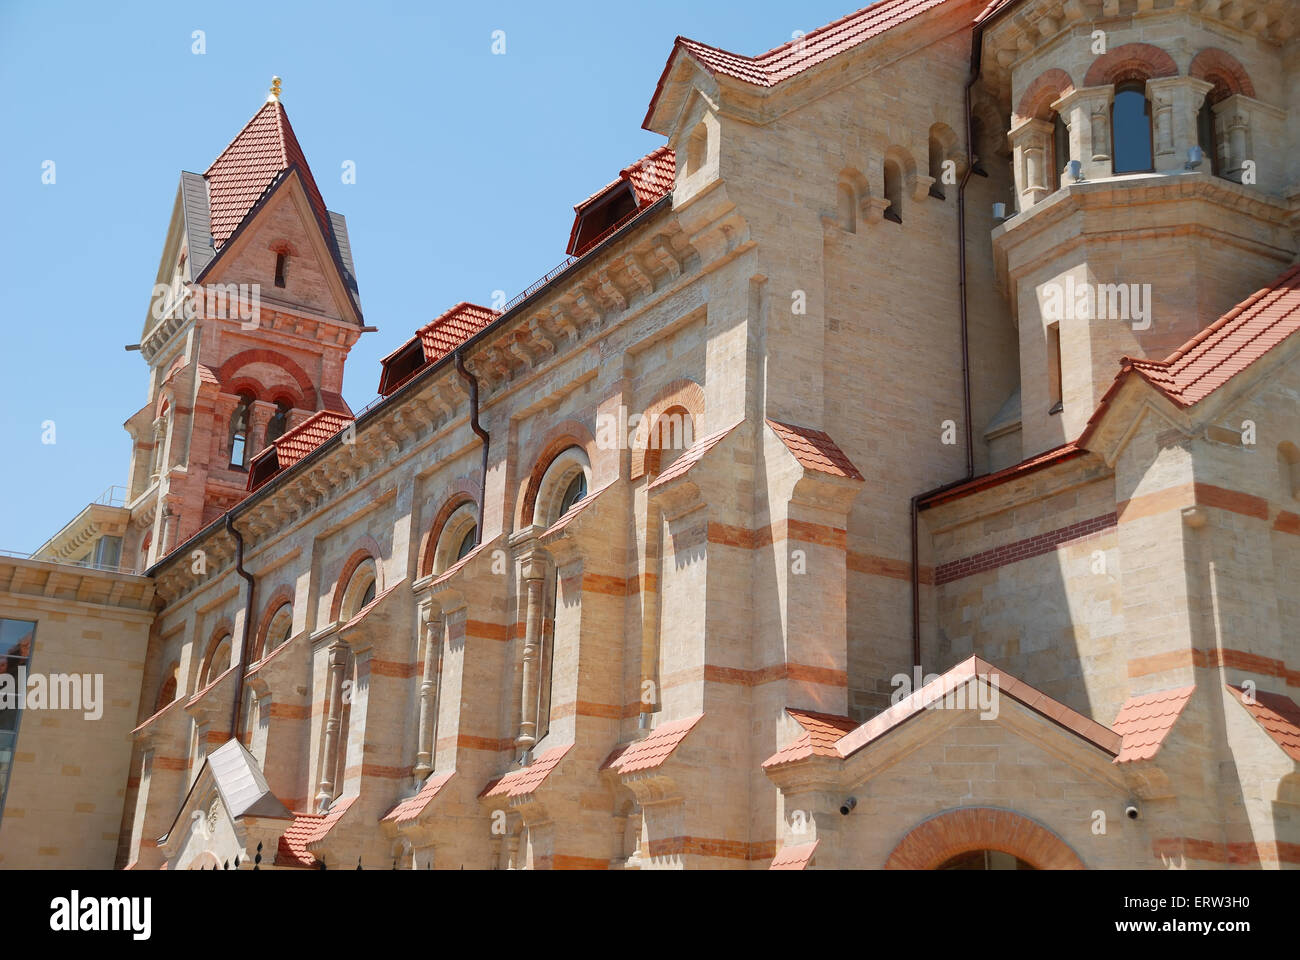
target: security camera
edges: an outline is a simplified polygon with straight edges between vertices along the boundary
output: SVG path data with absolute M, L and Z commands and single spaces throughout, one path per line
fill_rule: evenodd
M 857 802 L 855 797 L 850 796 L 840 805 L 840 813 L 845 816 L 849 815 L 856 806 Z
M 1128 819 L 1133 820 L 1139 819 L 1140 815 L 1140 811 L 1136 803 L 1130 802 L 1125 809 L 1125 814 Z

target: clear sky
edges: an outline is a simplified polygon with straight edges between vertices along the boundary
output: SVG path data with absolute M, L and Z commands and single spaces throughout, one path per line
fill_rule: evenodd
M 139 340 L 181 170 L 201 173 L 264 101 L 272 74 L 283 77 L 283 102 L 328 206 L 346 215 L 366 322 L 380 327 L 355 346 L 347 362 L 344 396 L 358 410 L 376 394 L 380 358 L 457 300 L 489 303 L 495 289 L 511 297 L 563 260 L 574 205 L 615 177 L 619 169 L 664 141 L 639 127 L 676 34 L 755 55 L 865 5 L 865 0 L 659 0 L 653 3 L 497 3 L 119 2 L 47 3 L 0 0 L 0 272 L 5 297 L 0 340 L 0 436 L 6 469 L 0 471 L 0 549 L 33 551 L 109 485 L 125 483 L 131 447 L 122 423 L 147 401 L 147 368 L 140 354 L 122 348 Z M 342 184 L 342 164 L 356 164 L 356 184 Z M 505 55 L 491 52 L 496 30 L 505 31 Z M 195 30 L 203 30 L 204 54 L 193 53 Z M 55 183 L 41 182 L 52 159 Z

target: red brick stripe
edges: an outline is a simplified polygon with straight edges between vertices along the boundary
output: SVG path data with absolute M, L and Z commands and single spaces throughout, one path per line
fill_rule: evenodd
M 935 568 L 934 579 L 936 585 L 946 584 L 978 573 L 997 568 L 1048 553 L 1065 544 L 1084 539 L 1116 526 L 1117 516 L 1111 513 L 1075 523 L 1038 535 L 942 564 Z
M 1152 846 L 1152 853 L 1159 857 L 1185 857 L 1191 860 L 1205 861 L 1217 863 L 1250 865 L 1283 863 L 1300 864 L 1300 844 L 1283 842 L 1234 842 L 1224 843 L 1187 837 L 1156 838 Z
M 687 855 L 708 856 L 751 861 L 769 859 L 775 856 L 775 841 L 749 842 L 682 835 L 674 837 L 650 840 L 648 854 L 652 857 Z
M 1128 664 L 1128 676 L 1139 677 L 1166 670 L 1191 667 L 1206 668 L 1226 667 L 1284 679 L 1287 686 L 1300 686 L 1300 670 L 1291 669 L 1281 660 L 1231 648 L 1216 648 L 1208 651 L 1191 648 L 1184 648 L 1130 660 Z

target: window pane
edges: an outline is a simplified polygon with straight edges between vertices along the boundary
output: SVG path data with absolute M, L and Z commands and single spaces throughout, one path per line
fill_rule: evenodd
M 1142 91 L 1136 88 L 1126 88 L 1116 92 L 1113 110 L 1113 132 L 1114 146 L 1113 169 L 1116 174 L 1152 170 L 1151 133 L 1147 99 Z
M 35 622 L 6 619 L 0 619 L 0 673 L 5 675 L 3 683 L 7 693 L 19 695 L 19 669 L 24 668 L 23 680 L 25 684 L 26 669 L 30 664 L 34 642 Z M 0 815 L 2 817 L 21 711 L 21 697 L 17 697 L 13 707 L 0 707 Z

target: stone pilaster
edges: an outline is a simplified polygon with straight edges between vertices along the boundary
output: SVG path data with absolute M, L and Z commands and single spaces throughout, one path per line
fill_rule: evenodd
M 1079 88 L 1050 105 L 1066 122 L 1069 133 L 1071 159 L 1081 160 L 1083 178 L 1088 179 L 1101 179 L 1112 175 L 1110 110 L 1114 95 L 1114 86 L 1106 86 Z
M 1052 125 L 1043 120 L 1031 118 L 1022 122 L 1010 131 L 1009 139 L 1013 149 L 1017 205 L 1017 210 L 1022 212 L 1046 197 L 1052 190 L 1052 179 L 1050 170 Z
M 1157 172 L 1172 172 L 1184 170 L 1189 148 L 1198 143 L 1197 118 L 1206 94 L 1213 88 L 1211 83 L 1191 77 L 1177 76 L 1147 80 L 1146 91 L 1151 104 L 1153 131 L 1153 155 L 1154 167 Z

